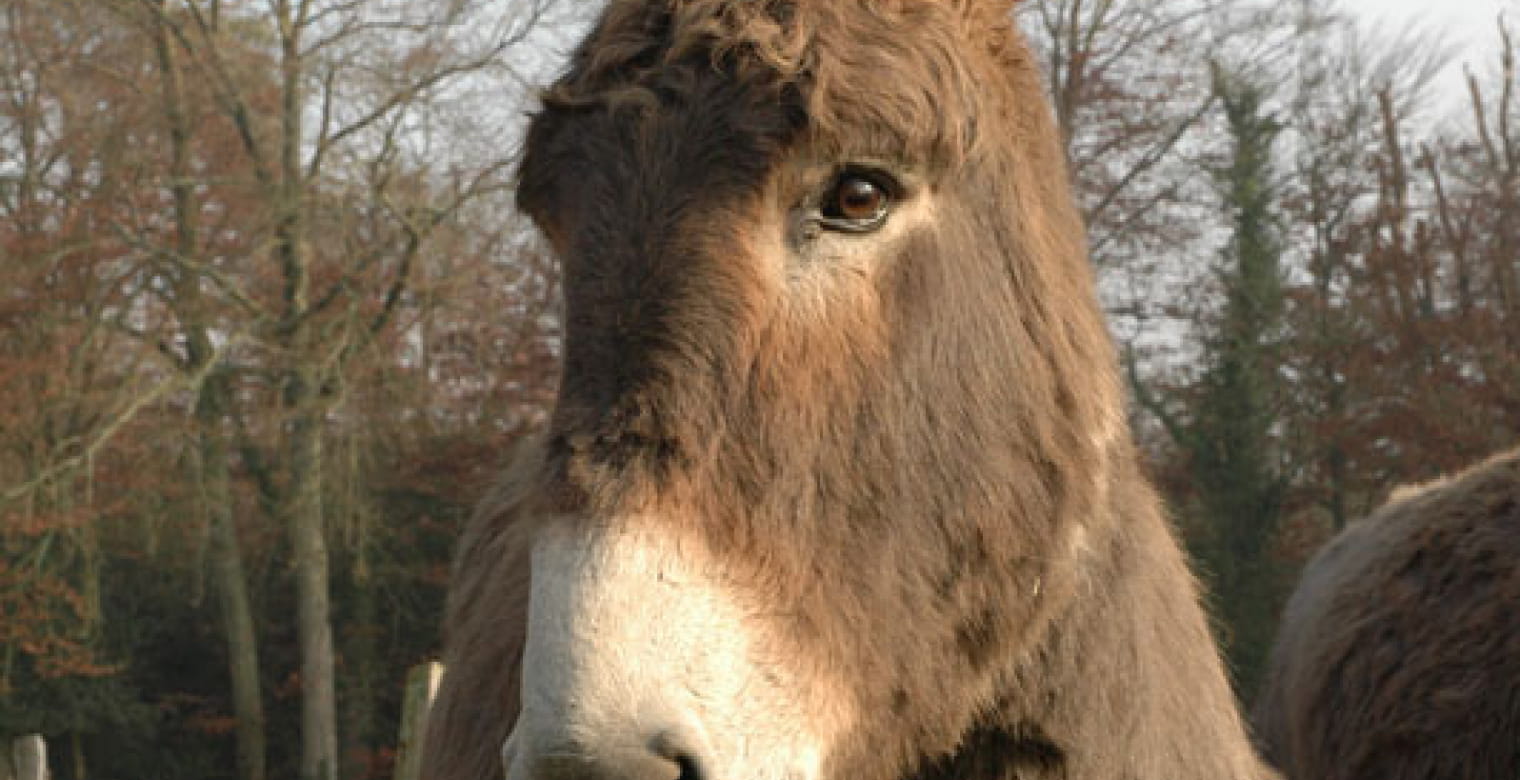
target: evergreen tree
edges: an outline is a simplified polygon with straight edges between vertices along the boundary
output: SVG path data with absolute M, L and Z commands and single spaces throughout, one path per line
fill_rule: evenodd
M 1188 541 L 1210 591 L 1221 625 L 1221 637 L 1239 692 L 1253 692 L 1271 640 L 1281 588 L 1271 555 L 1288 488 L 1276 429 L 1281 426 L 1279 354 L 1286 304 L 1281 265 L 1283 250 L 1276 207 L 1274 145 L 1282 128 L 1266 105 L 1267 91 L 1254 81 L 1216 69 L 1213 83 L 1231 144 L 1224 160 L 1213 170 L 1230 237 L 1215 266 L 1219 289 L 1219 309 L 1206 317 L 1202 327 L 1202 350 L 1197 377 L 1169 398 L 1160 398 L 1139 379 L 1133 355 L 1130 360 L 1132 386 L 1140 403 L 1162 422 L 1178 449 L 1185 468 L 1186 494 L 1172 499 L 1188 528 Z
M 1282 248 L 1275 208 L 1273 146 L 1282 128 L 1265 105 L 1265 90 L 1254 82 L 1218 71 L 1215 80 L 1231 144 L 1228 160 L 1216 173 L 1231 230 L 1230 240 L 1221 257 L 1218 272 L 1224 304 L 1209 326 L 1204 345 L 1205 355 L 1193 412 L 1182 436 L 1197 490 L 1196 510 L 1204 530 L 1194 548 L 1212 582 L 1219 613 L 1225 625 L 1225 647 L 1242 690 L 1253 690 L 1270 641 L 1279 590 L 1269 551 L 1278 527 L 1286 490 L 1274 430 L 1278 423 L 1278 345 L 1281 336 L 1285 297 L 1281 266 Z

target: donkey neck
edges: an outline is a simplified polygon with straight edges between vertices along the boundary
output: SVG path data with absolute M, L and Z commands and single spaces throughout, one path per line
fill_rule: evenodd
M 1096 537 L 1082 606 L 1054 624 L 1048 643 L 1020 674 L 1031 689 L 1040 690 L 1047 704 L 1041 721 L 1055 746 L 1068 746 L 1065 774 L 1083 778 L 1250 779 L 1274 776 L 1259 762 L 1250 743 L 1192 575 L 1155 495 L 1131 461 L 1118 481 L 1111 498 L 1112 518 L 1107 537 Z M 1033 777 L 1064 776 L 1058 772 Z
M 1114 489 L 1111 518 L 1097 524 L 1085 570 L 1078 584 L 1080 598 L 1055 619 L 1046 638 L 1013 669 L 1003 701 L 967 733 L 957 753 L 928 763 L 904 780 L 1030 780 L 1049 778 L 1082 778 L 1086 780 L 1261 780 L 1277 777 L 1259 761 L 1250 745 L 1193 580 L 1152 491 L 1132 466 Z

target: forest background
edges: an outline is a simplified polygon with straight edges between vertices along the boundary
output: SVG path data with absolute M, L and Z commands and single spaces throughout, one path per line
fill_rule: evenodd
M 434 656 L 452 541 L 519 438 L 540 423 L 553 393 L 559 335 L 555 265 L 512 205 L 511 182 L 525 114 L 595 8 L 572 0 L 0 0 L 0 737 L 44 733 L 59 780 L 367 779 L 391 777 L 403 680 L 409 667 Z M 1040 53 L 1134 401 L 1132 414 L 1151 467 L 1200 568 L 1242 699 L 1253 697 L 1278 610 L 1307 554 L 1402 483 L 1431 478 L 1520 441 L 1520 123 L 1513 40 L 1496 16 L 1478 58 L 1419 27 L 1371 31 L 1333 2 L 1218 0 L 1025 0 L 1018 12 Z

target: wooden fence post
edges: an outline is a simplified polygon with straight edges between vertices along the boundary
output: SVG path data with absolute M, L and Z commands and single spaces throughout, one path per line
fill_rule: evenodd
M 403 702 L 403 708 L 394 780 L 421 780 L 422 750 L 427 728 L 428 714 L 444 671 L 442 663 L 430 662 L 414 667 L 408 674 Z

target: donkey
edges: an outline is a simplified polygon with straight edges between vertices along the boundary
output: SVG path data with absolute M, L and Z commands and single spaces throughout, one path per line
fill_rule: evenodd
M 1520 775 L 1520 449 L 1493 458 L 1454 477 L 1419 487 L 1399 489 L 1384 508 L 1348 527 L 1312 558 L 1287 606 L 1269 663 L 1268 678 L 1254 714 L 1266 756 L 1293 780 L 1512 780 Z
M 771 780 L 896 780 L 900 778 L 1236 779 L 1267 777 L 1250 746 L 1184 558 L 1137 463 L 1111 340 L 1097 304 L 1080 222 L 1035 61 L 1011 23 L 1011 0 L 611 0 L 530 124 L 518 197 L 562 261 L 566 328 L 561 386 L 542 441 L 523 455 L 462 539 L 446 621 L 445 674 L 426 749 L 430 780 Z

